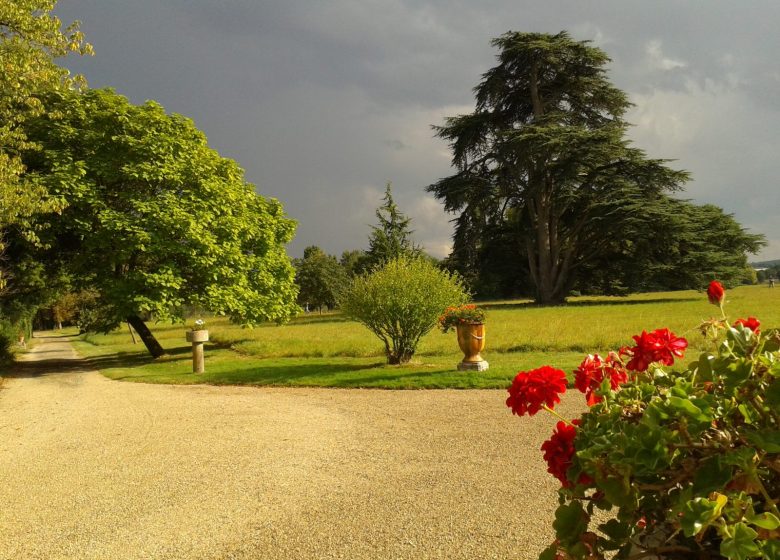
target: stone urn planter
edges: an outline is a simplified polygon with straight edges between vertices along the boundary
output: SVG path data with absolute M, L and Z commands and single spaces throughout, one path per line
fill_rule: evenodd
M 186 341 L 194 343 L 201 343 L 209 341 L 209 331 L 204 329 L 202 330 L 191 330 L 186 332 Z
M 482 371 L 487 370 L 489 366 L 488 362 L 483 359 L 480 354 L 485 347 L 485 325 L 482 323 L 461 323 L 456 326 L 458 344 L 461 350 L 464 354 L 464 358 L 458 365 L 458 370 L 463 371 Z

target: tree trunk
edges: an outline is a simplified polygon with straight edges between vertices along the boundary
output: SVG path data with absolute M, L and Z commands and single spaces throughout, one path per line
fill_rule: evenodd
M 568 292 L 570 268 L 567 258 L 561 258 L 560 242 L 558 238 L 557 225 L 554 215 L 550 208 L 549 200 L 543 196 L 538 196 L 534 202 L 534 207 L 531 213 L 534 239 L 529 238 L 526 245 L 528 254 L 528 261 L 532 279 L 536 288 L 536 302 L 543 305 L 553 305 L 563 303 Z
M 388 365 L 400 365 L 408 363 L 412 359 L 413 353 L 406 351 L 396 351 L 388 354 Z
M 141 318 L 137 315 L 132 315 L 127 317 L 128 324 L 132 326 L 139 335 L 149 352 L 154 358 L 158 358 L 164 354 L 164 350 Z
M 137 342 L 135 335 L 131 326 L 129 322 L 127 324 L 130 335 L 131 335 L 132 341 L 134 345 L 138 343 Z

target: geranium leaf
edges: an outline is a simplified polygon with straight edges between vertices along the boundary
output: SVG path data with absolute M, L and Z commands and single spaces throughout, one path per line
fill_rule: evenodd
M 686 536 L 691 537 L 699 533 L 708 526 L 721 515 L 722 510 L 728 500 L 726 496 L 721 494 L 716 494 L 716 500 L 711 500 L 704 498 L 696 498 L 687 502 L 683 508 L 683 515 L 680 521 L 683 531 Z
M 539 556 L 539 560 L 555 560 L 557 554 L 558 548 L 554 542 L 553 544 L 546 548 Z
M 727 330 L 727 336 L 729 340 L 733 341 L 733 350 L 736 355 L 744 356 L 750 350 L 753 345 L 753 334 L 751 330 L 742 328 L 739 329 L 732 327 Z
M 756 454 L 756 450 L 751 447 L 743 447 L 727 453 L 722 456 L 722 460 L 724 463 L 736 466 L 742 470 L 748 472 L 752 471 L 754 467 L 754 458 Z
M 599 530 L 611 539 L 616 540 L 622 540 L 628 538 L 631 533 L 631 526 L 627 523 L 622 523 L 616 519 L 612 519 L 605 523 L 598 526 Z
M 771 329 L 764 333 L 765 337 L 765 341 L 762 349 L 766 352 L 775 352 L 780 350 L 780 336 L 777 335 L 780 333 L 777 329 Z
M 769 511 L 761 514 L 746 517 L 747 522 L 760 528 L 772 531 L 780 527 L 780 519 Z
M 697 365 L 697 376 L 700 381 L 711 381 L 713 373 L 712 364 L 715 358 L 710 354 L 705 353 L 700 355 Z
M 726 538 L 721 542 L 720 551 L 722 555 L 733 560 L 744 560 L 748 558 L 761 555 L 761 550 L 754 540 L 758 534 L 744 523 L 738 523 L 733 526 L 733 537 Z
M 762 551 L 766 560 L 780 560 L 780 539 L 773 539 L 765 542 L 763 546 Z
M 724 373 L 726 390 L 731 391 L 739 387 L 748 380 L 752 371 L 751 363 L 746 363 L 743 359 L 727 365 Z
M 597 485 L 599 489 L 603 490 L 607 499 L 617 506 L 623 507 L 631 504 L 631 488 L 627 477 L 611 476 L 604 479 L 598 480 Z
M 694 476 L 693 485 L 693 492 L 700 495 L 706 495 L 713 491 L 721 489 L 731 480 L 733 472 L 733 466 L 722 464 L 719 456 L 714 456 L 702 462 Z
M 756 431 L 745 433 L 747 440 L 769 453 L 780 453 L 780 431 L 774 430 L 776 431 Z
M 668 402 L 671 407 L 679 412 L 683 413 L 687 416 L 698 422 L 702 422 L 707 423 L 711 422 L 712 418 L 710 415 L 704 413 L 700 408 L 695 405 L 688 399 L 674 396 L 668 397 Z
M 747 424 L 753 424 L 758 418 L 757 414 L 752 405 L 745 403 L 738 405 L 738 409 L 742 415 L 744 419 Z
M 765 393 L 765 400 L 767 404 L 771 407 L 780 407 L 780 380 L 774 380 L 767 389 Z
M 577 542 L 580 535 L 587 530 L 588 522 L 588 516 L 581 506 L 580 502 L 575 501 L 568 504 L 561 505 L 557 508 L 553 525 L 557 537 L 562 543 L 567 544 Z

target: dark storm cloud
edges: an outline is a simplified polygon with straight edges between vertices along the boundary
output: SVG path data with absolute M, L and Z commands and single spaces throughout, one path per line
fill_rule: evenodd
M 111 85 L 137 103 L 153 97 L 169 110 L 191 116 L 223 155 L 237 159 L 260 192 L 279 198 L 300 224 L 291 252 L 298 255 L 307 244 L 318 244 L 331 253 L 364 246 L 386 181 L 392 181 L 398 203 L 413 219 L 417 238 L 433 253 L 443 255 L 449 243 L 449 219 L 422 189 L 449 172 L 449 154 L 444 143 L 432 137 L 430 126 L 472 107 L 472 89 L 495 60 L 489 41 L 507 30 L 556 32 L 567 28 L 576 38 L 592 40 L 613 58 L 609 74 L 617 86 L 627 91 L 636 105 L 628 118 L 637 125 L 630 134 L 650 156 L 676 159 L 675 166 L 692 171 L 694 179 L 683 196 L 721 206 L 754 231 L 765 233 L 772 241 L 762 257 L 780 259 L 780 236 L 774 223 L 780 203 L 776 179 L 780 173 L 778 129 L 780 125 L 780 69 L 775 59 L 780 42 L 773 26 L 780 18 L 780 5 L 774 2 L 707 2 L 555 1 L 419 2 L 356 0 L 271 2 L 252 0 L 61 0 L 56 12 L 66 21 L 78 19 L 97 53 L 93 59 L 69 61 L 70 67 L 85 74 L 93 87 Z

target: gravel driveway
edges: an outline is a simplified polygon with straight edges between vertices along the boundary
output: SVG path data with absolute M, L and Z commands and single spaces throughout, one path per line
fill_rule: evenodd
M 0 389 L 0 558 L 334 559 L 429 559 L 534 558 L 552 540 L 551 517 L 555 507 L 557 482 L 547 473 L 538 447 L 551 432 L 555 421 L 549 414 L 518 420 L 504 405 L 505 391 L 486 390 L 393 391 L 149 385 L 111 381 L 88 369 L 74 352 L 67 337 L 45 337 Z M 561 411 L 572 416 L 583 400 L 574 396 L 562 402 Z

